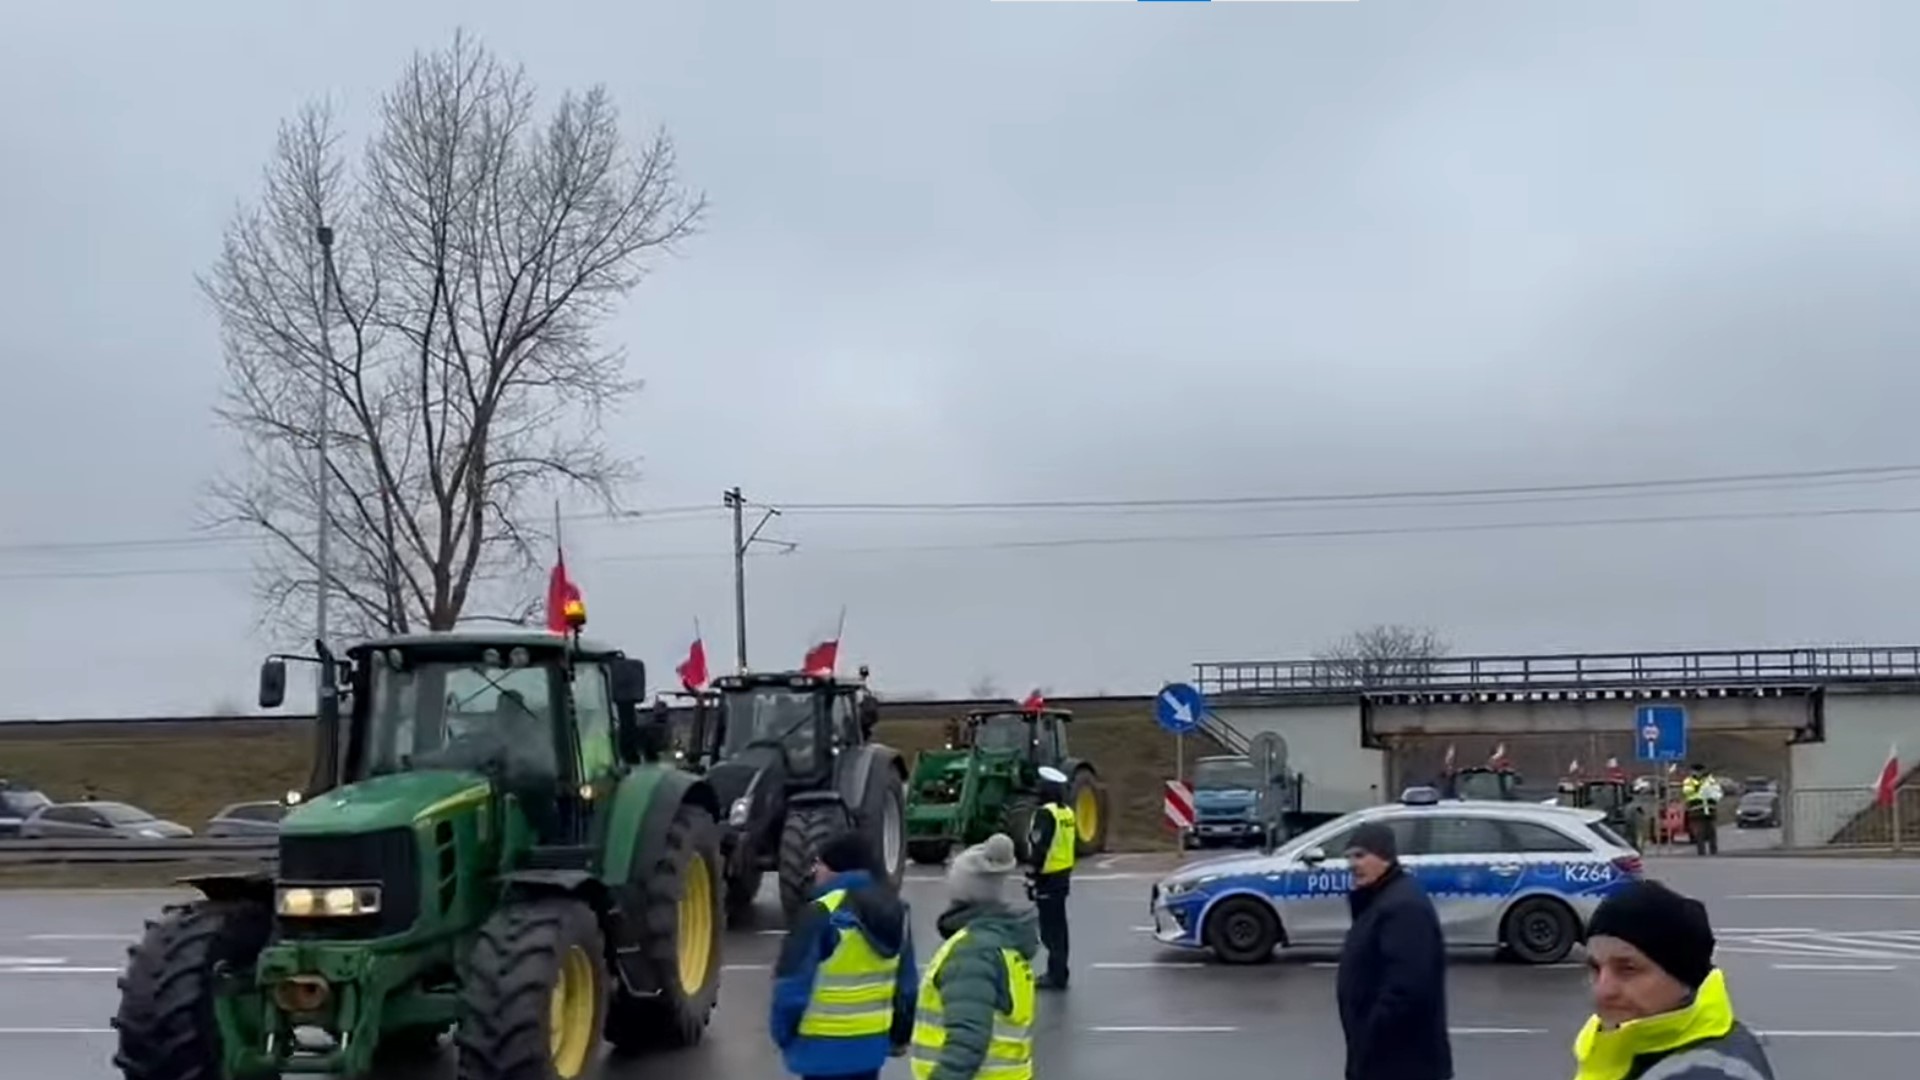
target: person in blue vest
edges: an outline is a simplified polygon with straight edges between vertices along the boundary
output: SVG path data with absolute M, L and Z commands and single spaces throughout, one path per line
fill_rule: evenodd
M 887 886 L 865 839 L 850 832 L 836 835 L 822 845 L 815 864 L 813 898 L 795 916 L 775 967 L 769 1029 L 789 1072 L 804 1079 L 873 1080 L 889 1056 L 903 1055 L 912 1037 L 919 985 L 906 903 Z

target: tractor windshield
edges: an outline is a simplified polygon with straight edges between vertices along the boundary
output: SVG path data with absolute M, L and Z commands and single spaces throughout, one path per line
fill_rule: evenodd
M 1258 789 L 1264 785 L 1264 779 L 1251 761 L 1240 759 L 1236 760 L 1203 760 L 1195 764 L 1193 776 L 1195 789 L 1222 790 L 1233 790 Z
M 550 720 L 553 681 L 559 671 L 549 666 L 505 666 L 476 662 L 421 662 L 398 669 L 372 662 L 370 699 L 366 706 L 364 767 L 368 776 L 417 769 L 478 769 L 492 765 L 520 778 L 559 779 L 554 730 Z
M 799 772 L 812 772 L 815 763 L 816 739 L 815 722 L 820 704 L 816 695 L 805 690 L 782 686 L 755 686 L 723 692 L 721 702 L 725 723 L 724 756 L 732 757 L 755 743 L 765 744 L 777 742 L 784 750 L 790 766 Z
M 1482 770 L 1478 771 L 1464 771 L 1457 775 L 1455 782 L 1457 797 L 1467 800 L 1504 801 L 1511 799 L 1512 774 L 1508 773 Z
M 973 734 L 973 744 L 977 749 L 991 751 L 1011 751 L 1023 754 L 1027 752 L 1031 738 L 1029 717 L 1019 713 L 999 713 L 982 717 L 977 720 Z

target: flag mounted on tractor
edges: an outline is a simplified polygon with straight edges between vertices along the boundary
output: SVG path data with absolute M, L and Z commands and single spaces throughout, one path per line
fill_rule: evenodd
M 706 688 L 709 682 L 709 672 L 703 638 L 696 621 L 696 632 L 684 660 L 675 669 L 683 687 L 690 693 L 696 693 Z
M 816 634 L 805 652 L 801 667 L 802 672 L 808 675 L 823 677 L 832 676 L 836 670 L 841 637 L 844 629 L 845 609 L 842 608 L 837 622 L 831 631 Z
M 564 559 L 564 552 L 557 550 L 555 563 L 550 573 L 546 606 L 546 626 L 549 631 L 556 634 L 565 634 L 585 624 L 585 610 L 580 590 L 569 577 Z

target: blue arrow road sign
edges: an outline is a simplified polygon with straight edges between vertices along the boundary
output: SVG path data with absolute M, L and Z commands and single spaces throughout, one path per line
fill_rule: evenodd
M 1206 708 L 1204 698 L 1198 689 L 1188 684 L 1176 683 L 1165 685 L 1156 699 L 1156 718 L 1162 728 L 1174 733 L 1188 733 L 1198 727 Z
M 1635 734 L 1636 754 L 1639 761 L 1663 762 L 1684 760 L 1687 754 L 1687 715 L 1683 705 L 1648 705 L 1639 707 L 1636 714 Z

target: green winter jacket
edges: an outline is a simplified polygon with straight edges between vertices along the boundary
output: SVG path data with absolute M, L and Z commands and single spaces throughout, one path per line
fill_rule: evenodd
M 960 903 L 950 908 L 936 920 L 942 939 L 950 938 L 964 928 L 970 932 L 943 964 L 935 978 L 943 1005 L 946 1037 L 939 1061 L 929 1080 L 971 1080 L 979 1070 L 988 1049 L 995 1011 L 1010 1011 L 1012 1006 L 1005 961 L 1000 950 L 1009 947 L 1030 961 L 1040 946 L 1033 911 L 1015 911 L 1003 903 Z

